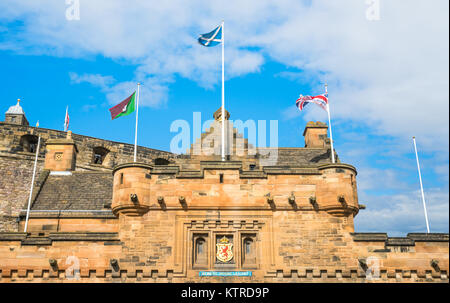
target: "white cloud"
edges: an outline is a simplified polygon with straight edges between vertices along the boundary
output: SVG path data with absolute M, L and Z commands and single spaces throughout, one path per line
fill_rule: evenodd
M 312 84 L 314 91 L 298 93 L 320 93 L 323 88 L 321 82 L 328 81 L 333 124 L 337 128 L 344 123 L 348 125 L 364 125 L 370 129 L 369 136 L 387 137 L 384 148 L 367 144 L 365 150 L 361 149 L 361 139 L 373 144 L 359 133 L 353 140 L 349 132 L 346 143 L 337 141 L 338 152 L 346 157 L 367 159 L 367 154 L 398 159 L 412 151 L 411 136 L 417 136 L 419 153 L 434 152 L 434 159 L 420 159 L 423 167 L 430 167 L 448 181 L 448 165 L 449 121 L 449 33 L 448 22 L 449 2 L 445 0 L 428 1 L 422 0 L 407 1 L 381 0 L 380 21 L 370 21 L 366 19 L 367 4 L 362 0 L 335 1 L 257 0 L 202 1 L 198 0 L 140 1 L 81 0 L 80 21 L 67 21 L 65 17 L 66 3 L 60 0 L 1 0 L 0 5 L 0 19 L 3 25 L 18 21 L 20 25 L 7 32 L 2 31 L 0 48 L 27 54 L 42 54 L 71 57 L 93 57 L 99 55 L 136 65 L 135 78 L 125 82 L 116 82 L 111 75 L 71 75 L 72 83 L 87 82 L 101 88 L 111 105 L 123 100 L 139 80 L 142 84 L 142 105 L 157 107 L 168 102 L 169 86 L 178 75 L 194 81 L 207 89 L 220 83 L 220 47 L 208 48 L 198 46 L 195 39 L 199 34 L 211 31 L 224 18 L 226 42 L 226 78 L 258 72 L 266 60 L 277 61 L 290 68 L 277 76 Z M 406 186 L 392 170 L 377 168 L 375 163 L 361 163 L 359 179 L 362 201 L 366 196 L 374 206 L 379 199 L 391 200 L 390 204 L 377 206 L 357 215 L 365 222 L 362 226 L 383 230 L 401 223 L 414 229 L 420 225 L 420 207 L 412 206 L 414 195 L 370 196 L 364 192 L 385 187 Z M 430 198 L 430 217 L 439 218 L 448 214 L 448 188 L 432 191 Z M 311 106 L 302 116 L 306 120 L 316 116 L 326 121 L 326 114 L 320 108 Z M 286 110 L 281 115 L 286 119 L 294 118 L 296 111 Z M 414 163 L 398 161 L 409 169 Z M 413 226 L 407 222 L 415 217 Z
M 100 54 L 113 59 L 124 59 L 138 66 L 134 82 L 151 78 L 156 87 L 152 91 L 153 97 L 162 99 L 146 104 L 152 106 L 167 99 L 168 85 L 176 74 L 195 81 L 205 87 L 211 87 L 220 82 L 220 47 L 210 48 L 199 47 L 194 38 L 199 34 L 213 29 L 222 19 L 226 19 L 226 64 L 227 78 L 259 71 L 265 60 L 264 56 L 301 70 L 299 78 L 317 85 L 317 93 L 321 90 L 318 80 L 328 80 L 334 117 L 364 122 L 380 133 L 406 138 L 417 135 L 426 150 L 448 151 L 448 80 L 448 4 L 447 0 L 435 1 L 381 1 L 380 21 L 366 20 L 367 5 L 362 0 L 350 0 L 345 2 L 284 0 L 276 2 L 257 0 L 243 2 L 238 0 L 222 1 L 179 0 L 167 2 L 143 1 L 81 1 L 80 21 L 66 21 L 65 16 L 66 7 L 63 1 L 45 1 L 5 0 L 0 3 L 0 19 L 12 21 L 23 21 L 22 30 L 8 33 L 0 46 L 22 52 L 43 53 L 62 56 L 87 56 Z M 284 75 L 295 79 L 295 71 Z
M 369 231 L 372 232 L 387 232 L 392 236 L 399 236 L 404 235 L 409 232 L 426 232 L 426 225 L 423 205 L 420 192 L 419 190 L 406 192 L 405 194 L 373 196 L 368 195 L 362 197 L 366 203 L 367 209 L 359 212 L 355 219 L 355 229 L 359 232 Z M 449 197 L 448 188 L 445 189 L 433 188 L 426 191 L 425 194 L 429 223 L 431 232 L 442 231 L 448 232 L 449 226 L 449 220 L 448 216 L 449 210 Z
M 69 76 L 72 83 L 79 84 L 85 82 L 98 87 L 102 89 L 103 90 L 107 90 L 110 85 L 117 81 L 111 76 L 104 76 L 97 74 L 89 74 L 77 75 L 79 74 L 73 72 L 69 72 Z
M 69 72 L 71 83 L 77 84 L 84 83 L 88 83 L 94 86 L 99 87 L 102 92 L 106 94 L 106 97 L 109 104 L 116 104 L 126 98 L 130 94 L 137 89 L 137 84 L 131 81 L 118 83 L 112 76 L 104 76 L 97 74 L 85 74 L 79 75 L 73 72 Z M 144 97 L 139 99 L 139 104 L 144 106 L 157 107 L 167 102 L 168 92 L 168 88 L 162 85 L 153 78 L 145 78 L 145 83 L 141 83 L 140 92 Z M 88 109 L 93 108 L 92 105 L 87 105 L 82 109 Z

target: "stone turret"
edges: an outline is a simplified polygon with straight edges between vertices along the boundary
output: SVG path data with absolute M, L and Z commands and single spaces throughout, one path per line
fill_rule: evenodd
M 29 125 L 29 123 L 21 106 L 20 105 L 20 99 L 18 99 L 16 105 L 10 107 L 8 110 L 5 114 L 5 122 L 8 123 L 27 126 Z
M 122 164 L 114 168 L 113 175 L 114 176 L 113 187 L 112 210 L 115 215 L 123 214 L 127 216 L 140 216 L 148 212 L 150 205 L 151 175 L 152 166 L 142 163 L 137 163 L 134 162 Z

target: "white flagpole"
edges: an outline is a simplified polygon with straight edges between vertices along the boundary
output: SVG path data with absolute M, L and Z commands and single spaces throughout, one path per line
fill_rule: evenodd
M 64 124 L 64 131 L 67 131 L 68 127 L 67 122 L 68 108 L 68 106 L 66 106 L 66 112 Z
M 335 163 L 335 159 L 333 143 L 332 130 L 331 124 L 330 111 L 329 102 L 327 102 L 327 109 L 329 124 L 330 135 L 331 147 L 332 159 L 332 163 Z M 326 94 L 328 94 L 327 89 L 328 84 L 325 84 L 325 90 Z
M 224 40 L 224 21 L 222 21 L 222 71 L 222 154 L 222 161 L 225 161 L 225 112 L 225 100 L 224 81 Z
M 136 105 L 136 119 L 135 136 L 134 154 L 134 162 L 136 162 L 137 156 L 137 139 L 138 121 L 138 115 L 139 103 L 139 99 L 140 83 L 138 83 Z
M 34 166 L 33 172 L 31 185 L 30 187 L 30 191 L 27 209 L 25 226 L 24 230 L 25 234 L 27 231 L 29 216 L 31 206 L 31 202 L 34 184 L 36 171 L 38 155 L 40 147 L 40 135 L 38 138 L 38 143 L 36 151 Z
M 415 138 L 413 135 L 413 140 L 416 157 L 417 164 L 419 177 L 421 192 L 424 210 L 426 223 L 427 231 L 427 233 L 430 233 L 428 218 L 427 213 L 426 205 L 424 195 L 423 186 L 422 181 L 420 168 L 419 161 L 416 144 Z

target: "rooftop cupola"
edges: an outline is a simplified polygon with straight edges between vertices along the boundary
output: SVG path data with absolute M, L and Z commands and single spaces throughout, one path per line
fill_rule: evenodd
M 28 126 L 29 124 L 25 116 L 25 114 L 21 106 L 20 105 L 20 99 L 18 99 L 16 105 L 10 107 L 6 113 L 5 114 L 5 123 L 8 123 L 20 125 L 24 125 Z

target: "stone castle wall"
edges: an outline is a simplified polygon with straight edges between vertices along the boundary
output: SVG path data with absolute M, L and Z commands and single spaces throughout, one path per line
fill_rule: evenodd
M 390 238 L 385 234 L 354 234 L 353 217 L 357 208 L 356 186 L 353 182 L 354 172 L 346 164 L 327 165 L 314 174 L 308 175 L 286 171 L 269 174 L 265 177 L 250 178 L 233 163 L 223 164 L 226 168 L 216 163 L 202 163 L 205 169 L 195 177 L 177 174 L 173 168 L 152 168 L 143 164 L 131 164 L 115 167 L 113 209 L 117 216 L 86 214 L 77 218 L 73 214 L 53 218 L 44 214 L 35 214 L 30 218 L 31 236 L 22 233 L 1 234 L 0 265 L 0 282 L 26 281 L 39 282 L 114 282 L 309 282 L 448 282 L 448 234 L 418 235 L 411 234 L 403 238 Z M 228 264 L 216 263 L 216 242 L 224 235 L 229 236 L 234 246 L 234 259 Z M 199 271 L 252 271 L 252 277 L 199 277 Z M 131 213 L 123 208 L 131 199 L 129 189 L 138 189 L 140 183 L 147 184 L 147 191 L 137 191 L 137 201 L 133 204 L 135 208 L 146 207 L 143 212 Z M 72 266 L 74 257 L 78 260 L 80 267 L 79 280 L 69 280 L 65 270 Z M 196 258 L 195 240 L 199 235 L 206 241 L 204 260 Z M 254 260 L 248 261 L 243 241 L 247 237 L 253 237 Z M 370 278 L 362 262 L 371 267 L 376 262 L 375 278 Z M 338 200 L 339 193 L 343 193 L 347 204 L 343 205 Z M 313 206 L 308 198 L 316 195 L 317 207 Z M 290 205 L 288 198 L 293 192 L 296 205 Z M 268 205 L 268 191 L 275 207 Z M 438 260 L 438 269 L 432 266 L 433 260 Z M 59 226 L 48 230 L 43 226 Z M 56 266 L 49 264 L 52 259 L 56 261 Z M 185 205 L 179 201 L 182 195 Z
M 16 221 L 19 214 L 20 210 L 26 208 L 26 204 L 28 200 L 35 156 L 35 152 L 28 152 L 21 141 L 23 135 L 41 136 L 41 144 L 38 161 L 36 181 L 38 181 L 44 165 L 46 145 L 46 141 L 50 139 L 65 138 L 66 132 L 0 122 L 0 231 L 17 231 L 18 226 Z M 76 158 L 76 171 L 83 171 L 88 170 L 93 171 L 112 171 L 112 168 L 118 164 L 133 161 L 134 146 L 130 144 L 121 143 L 73 134 L 73 139 L 77 147 L 78 151 Z M 138 146 L 138 160 L 147 163 L 153 163 L 156 158 L 162 158 L 168 160 L 173 161 L 173 154 L 166 152 Z M 109 150 L 102 164 L 93 164 L 93 158 L 94 148 L 101 147 Z
M 220 212 L 220 220 L 218 212 L 206 211 L 192 211 L 189 216 L 180 211 L 151 211 L 142 217 L 120 216 L 119 232 L 53 232 L 44 237 L 27 237 L 22 233 L 3 234 L 0 248 L 0 282 L 178 282 L 232 282 L 236 283 L 261 282 L 448 282 L 448 235 L 434 235 L 435 239 L 424 234 L 411 234 L 404 238 L 389 238 L 384 234 L 361 234 L 344 232 L 349 223 L 343 218 L 337 218 L 325 213 L 303 212 L 279 212 L 273 218 L 271 212 L 260 212 L 255 216 L 239 216 L 231 212 Z M 256 265 L 245 266 L 242 262 L 239 243 L 235 242 L 235 265 L 228 268 L 214 267 L 210 268 L 193 265 L 191 237 L 185 237 L 184 230 L 205 234 L 211 231 L 222 233 L 233 231 L 248 233 L 257 231 L 261 234 L 256 243 L 259 259 Z M 199 271 L 226 270 L 251 271 L 251 277 L 199 277 Z M 78 279 L 72 280 L 67 270 L 75 265 L 74 258 L 79 265 Z M 360 260 L 365 260 L 374 270 L 372 278 Z M 438 260 L 438 268 L 431 266 L 432 260 Z M 57 266 L 50 265 L 53 258 Z
M 131 145 L 76 135 L 68 136 L 63 132 L 0 123 L 0 214 L 7 218 L 0 233 L 0 282 L 245 282 L 448 282 L 448 234 L 410 234 L 401 238 L 390 238 L 384 233 L 354 233 L 353 217 L 363 208 L 358 202 L 355 168 L 347 164 L 330 164 L 326 136 L 319 132 L 308 141 L 312 148 L 285 151 L 279 165 L 253 168 L 248 161 L 215 161 L 216 157 L 175 157 L 170 153 L 143 148 L 139 148 L 139 163 L 132 163 L 133 149 Z M 37 204 L 30 216 L 28 233 L 22 233 L 24 221 L 14 222 L 28 198 L 34 154 L 25 150 L 21 138 L 26 134 L 43 136 L 43 147 L 40 151 L 38 174 L 33 199 Z M 63 169 L 70 174 L 52 174 L 43 169 L 44 156 L 51 167 L 57 167 L 56 151 L 45 153 L 45 142 L 52 139 L 48 144 L 77 145 L 75 172 L 66 164 Z M 200 277 L 199 271 L 252 271 L 250 277 Z M 221 240 L 232 245 L 233 257 L 225 263 L 216 258 Z M 101 164 L 92 163 L 95 149 L 108 150 Z M 309 128 L 325 133 L 323 125 L 309 124 Z M 154 165 L 156 158 L 166 159 L 163 165 Z M 70 268 L 79 270 L 72 280 Z M 75 149 L 63 150 L 73 155 Z M 75 208 L 65 204 L 69 199 Z
M 18 231 L 17 219 L 20 211 L 26 207 L 25 205 L 28 200 L 33 171 L 34 159 L 33 155 L 10 155 L 6 156 L 0 155 L 0 231 Z M 44 158 L 39 158 L 37 167 L 36 180 L 40 178 L 44 162 Z

